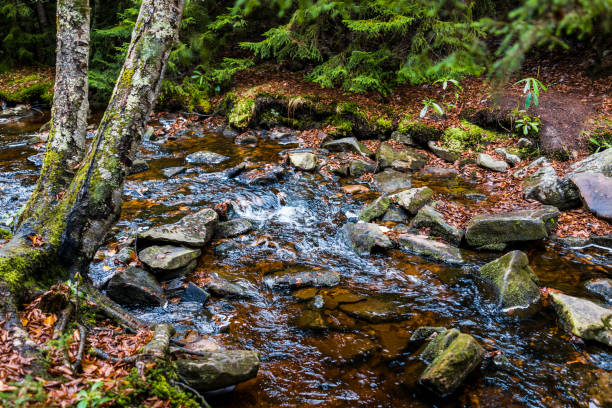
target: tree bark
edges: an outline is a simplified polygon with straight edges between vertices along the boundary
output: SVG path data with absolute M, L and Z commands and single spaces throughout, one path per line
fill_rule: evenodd
M 45 30 L 48 26 L 48 22 L 45 10 L 44 5 L 41 0 L 37 0 L 39 1 L 36 1 L 36 9 L 39 22 L 39 23 L 41 27 L 41 32 Z

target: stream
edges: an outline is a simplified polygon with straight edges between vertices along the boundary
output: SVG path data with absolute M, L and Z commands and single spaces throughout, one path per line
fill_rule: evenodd
M 195 272 L 187 278 L 200 285 L 211 272 L 240 285 L 251 295 L 249 299 L 210 298 L 205 306 L 186 302 L 130 310 L 146 322 L 172 321 L 181 337 L 208 335 L 225 348 L 258 349 L 261 353 L 261 366 L 257 378 L 238 385 L 232 391 L 207 397 L 213 407 L 457 407 L 461 406 L 598 407 L 594 399 L 604 388 L 601 384 L 612 381 L 612 350 L 600 344 L 577 341 L 559 325 L 553 309 L 545 308 L 527 320 L 500 314 L 494 301 L 470 272 L 501 254 L 466 252 L 467 264 L 456 268 L 397 250 L 358 256 L 344 237 L 342 225 L 356 218 L 363 205 L 378 196 L 375 192 L 353 195 L 345 194 L 340 186 L 358 182 L 351 179 L 327 180 L 318 174 L 301 172 L 289 167 L 279 182 L 262 186 L 245 184 L 240 178 L 228 179 L 223 171 L 249 158 L 251 162 L 278 163 L 279 153 L 297 146 L 260 137 L 256 146 L 241 146 L 197 122 L 170 139 L 163 134 L 177 118 L 170 113 L 150 125 L 162 130 L 159 138 L 143 141 L 137 157 L 145 159 L 151 168 L 127 178 L 121 217 L 109 241 L 101 248 L 90 267 L 90 275 L 96 285 L 107 281 L 116 266 L 109 248 L 154 225 L 173 222 L 190 213 L 229 200 L 234 203 L 230 215 L 251 220 L 254 230 L 236 238 L 214 240 L 204 249 Z M 451 397 L 439 398 L 422 389 L 417 382 L 425 365 L 407 343 L 412 331 L 421 326 L 455 327 L 474 336 L 485 349 L 507 358 L 488 358 Z M 44 148 L 34 132 L 48 120 L 49 112 L 41 111 L 20 118 L 0 118 L 0 224 L 6 226 L 27 199 L 36 180 Z M 589 297 L 582 284 L 587 279 L 612 276 L 612 253 L 598 247 L 568 248 L 549 241 L 521 246 L 543 287 L 555 288 L 572 295 Z M 321 309 L 329 330 L 312 330 L 308 323 L 313 300 L 303 301 L 306 291 L 270 290 L 263 281 L 271 272 L 318 270 L 338 271 L 341 278 L 339 286 L 317 290 L 324 302 Z M 413 178 L 414 187 L 427 185 L 446 198 L 459 203 L 469 203 L 466 193 L 495 194 L 491 190 L 463 180 L 423 176 Z M 396 317 L 379 321 L 362 320 L 342 311 L 339 299 L 349 294 L 365 299 L 358 305 L 393 305 Z M 231 158 L 217 165 L 185 165 L 185 155 L 205 149 Z M 172 166 L 186 166 L 186 171 L 168 180 L 161 171 Z

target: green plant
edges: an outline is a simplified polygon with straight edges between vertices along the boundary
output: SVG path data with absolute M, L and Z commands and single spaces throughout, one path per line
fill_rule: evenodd
M 76 402 L 77 400 L 76 408 L 92 408 L 99 407 L 112 400 L 110 397 L 104 395 L 104 393 L 99 389 L 104 383 L 100 381 L 96 381 L 90 388 L 79 391 L 76 395 Z
M 17 408 L 37 405 L 46 400 L 46 393 L 43 387 L 42 382 L 35 379 L 30 375 L 28 375 L 19 383 L 14 383 L 8 384 L 16 387 L 14 391 L 0 392 L 0 406 L 8 408 Z
M 604 135 L 597 135 L 595 136 L 591 136 L 589 139 L 589 143 L 592 151 L 597 152 L 608 149 L 612 148 L 612 138 L 605 138 Z
M 444 115 L 444 112 L 440 105 L 436 102 L 436 100 L 431 98 L 427 98 L 422 101 L 423 107 L 419 114 L 420 118 L 424 118 L 427 114 L 428 110 L 431 108 L 435 110 L 439 115 Z
M 527 136 L 530 134 L 535 134 L 539 133 L 540 119 L 537 117 L 529 116 L 525 110 L 521 110 L 515 109 L 512 116 L 513 116 L 514 129 L 520 134 Z
M 530 78 L 525 78 L 516 82 L 514 85 L 524 83 L 523 94 L 526 95 L 525 100 L 525 109 L 529 108 L 532 101 L 534 106 L 539 106 L 539 100 L 540 90 L 545 92 L 547 89 L 545 85 L 542 82 L 535 78 L 529 77 Z

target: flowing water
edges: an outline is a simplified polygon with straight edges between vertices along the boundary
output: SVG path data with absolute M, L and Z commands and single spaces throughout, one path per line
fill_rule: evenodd
M 252 348 L 261 351 L 262 363 L 257 378 L 237 386 L 232 392 L 208 397 L 213 407 L 450 407 L 461 406 L 598 407 L 597 394 L 610 391 L 612 356 L 610 348 L 573 339 L 559 325 L 550 307 L 529 319 L 520 320 L 501 314 L 494 300 L 471 273 L 473 269 L 495 258 L 495 254 L 466 253 L 469 264 L 462 267 L 450 267 L 396 250 L 361 257 L 354 253 L 343 237 L 342 226 L 357 215 L 363 204 L 377 195 L 370 193 L 355 197 L 343 193 L 339 186 L 356 182 L 352 180 L 329 181 L 317 175 L 288 170 L 279 183 L 257 187 L 226 177 L 223 171 L 249 158 L 252 162 L 277 163 L 283 150 L 296 147 L 261 138 L 256 146 L 240 146 L 198 124 L 175 137 L 143 142 L 138 155 L 148 161 L 151 169 L 128 178 L 122 215 L 112 237 L 92 263 L 90 273 L 96 283 L 106 281 L 115 267 L 108 248 L 150 226 L 176 221 L 188 213 L 229 200 L 235 203 L 230 214 L 250 220 L 254 225 L 253 231 L 237 238 L 213 241 L 204 251 L 197 269 L 188 279 L 200 284 L 211 272 L 243 285 L 252 296 L 248 299 L 210 298 L 205 308 L 187 302 L 133 310 L 138 317 L 149 322 L 170 321 L 176 325 L 181 336 L 209 335 L 226 348 Z M 487 359 L 453 396 L 441 399 L 419 388 L 416 380 L 425 367 L 407 341 L 413 331 L 423 325 L 454 327 L 472 335 L 486 348 L 508 358 Z M 37 176 L 41 146 L 36 144 L 33 132 L 49 115 L 40 113 L 20 120 L 0 123 L 0 223 L 7 223 L 24 203 Z M 612 253 L 599 247 L 567 249 L 551 242 L 523 246 L 542 286 L 559 289 L 571 295 L 588 296 L 580 284 L 590 278 L 612 275 Z M 302 301 L 296 297 L 306 292 L 272 291 L 265 286 L 263 277 L 277 271 L 332 269 L 342 275 L 339 287 L 317 291 L 324 302 Z M 461 180 L 414 178 L 414 185 L 428 185 L 448 199 L 467 204 L 464 194 L 490 191 Z M 347 295 L 366 299 L 359 302 L 365 309 L 382 305 L 398 317 L 388 321 L 362 321 L 342 311 L 338 304 Z M 226 163 L 212 166 L 188 166 L 184 173 L 168 180 L 160 173 L 163 168 L 185 165 L 184 156 L 199 150 L 209 150 L 231 157 Z M 329 329 L 321 331 L 305 328 L 313 309 L 319 309 Z M 172 125 L 175 118 L 171 115 L 153 125 L 164 130 Z M 234 241 L 223 255 L 214 249 L 223 241 Z

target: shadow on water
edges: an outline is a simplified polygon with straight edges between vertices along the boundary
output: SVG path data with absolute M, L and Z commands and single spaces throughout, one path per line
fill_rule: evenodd
M 595 344 L 575 344 L 559 325 L 553 312 L 546 308 L 530 319 L 520 320 L 500 315 L 493 301 L 479 289 L 470 270 L 495 258 L 495 254 L 468 254 L 473 264 L 462 268 L 445 266 L 396 250 L 359 258 L 343 240 L 342 225 L 357 214 L 364 201 L 343 193 L 339 183 L 328 181 L 319 176 L 288 170 L 280 182 L 265 186 L 253 186 L 225 177 L 223 171 L 249 158 L 251 162 L 277 163 L 281 152 L 289 147 L 261 138 L 256 146 L 239 146 L 223 136 L 198 127 L 172 140 L 144 141 L 138 155 L 148 161 L 151 169 L 128 178 L 122 215 L 110 243 L 121 241 L 152 225 L 172 222 L 189 213 L 231 199 L 233 215 L 248 219 L 255 225 L 252 232 L 233 239 L 215 240 L 205 250 L 190 280 L 201 284 L 211 272 L 242 285 L 251 296 L 247 299 L 212 298 L 205 307 L 188 302 L 133 310 L 143 320 L 173 322 L 184 337 L 196 333 L 212 335 L 221 345 L 231 348 L 255 348 L 262 352 L 262 364 L 257 378 L 237 386 L 233 392 L 208 398 L 214 407 L 286 407 L 309 406 L 340 407 L 589 406 L 598 392 L 603 392 L 596 382 L 611 378 L 612 362 L 611 351 Z M 456 327 L 475 336 L 488 351 L 499 350 L 508 358 L 502 366 L 485 363 L 483 369 L 472 375 L 455 395 L 441 400 L 423 391 L 416 383 L 424 367 L 407 342 L 412 331 L 422 325 Z M 578 295 L 586 295 L 580 285 L 587 279 L 611 274 L 612 254 L 598 248 L 568 249 L 550 243 L 524 249 L 543 285 Z M 5 197 L 18 197 L 13 200 L 2 198 L 3 211 L 14 214 L 29 193 L 37 170 L 25 157 L 37 153 L 30 146 L 18 146 L 0 150 L 0 186 Z M 320 269 L 338 271 L 342 279 L 338 288 L 300 291 L 270 291 L 264 284 L 264 276 L 281 271 Z M 427 185 L 454 199 L 479 190 L 468 182 L 419 179 L 414 184 Z M 113 273 L 113 258 L 102 248 L 89 270 L 94 282 L 102 283 Z M 196 166 L 185 164 L 185 155 L 200 150 L 209 150 L 231 158 L 220 165 Z M 167 180 L 161 170 L 184 165 L 187 171 Z M 221 255 L 216 246 L 231 241 Z M 32 135 L 23 130 L 21 141 Z M 171 119 L 157 125 L 171 126 Z M 13 144 L 20 138 L 7 137 Z M 5 146 L 3 129 L 0 145 Z

